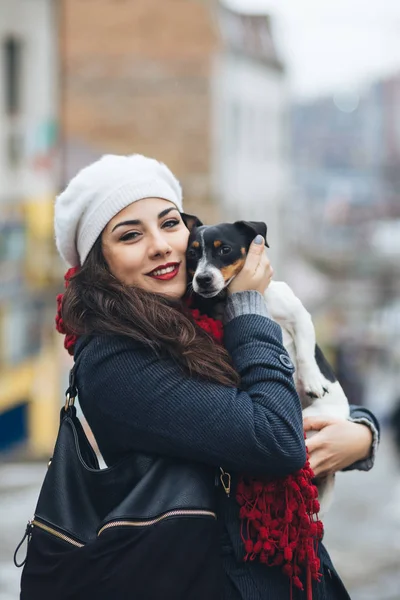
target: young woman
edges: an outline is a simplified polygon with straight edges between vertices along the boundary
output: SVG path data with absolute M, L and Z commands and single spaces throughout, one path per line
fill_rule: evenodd
M 286 544 L 275 541 L 273 527 L 279 530 L 278 518 L 272 526 L 270 540 L 266 533 L 258 550 L 250 538 L 255 529 L 249 529 L 243 509 L 245 495 L 255 490 L 259 501 L 263 480 L 270 486 L 265 498 L 272 498 L 282 482 L 289 482 L 284 491 L 296 488 L 294 473 L 303 473 L 301 485 L 307 486 L 306 451 L 300 403 L 292 380 L 293 367 L 282 344 L 280 328 L 268 316 L 262 295 L 274 274 L 265 252 L 263 239 L 258 236 L 251 245 L 244 268 L 230 285 L 223 326 L 223 346 L 205 331 L 198 314 L 188 307 L 185 256 L 189 232 L 184 220 L 180 185 L 165 165 L 139 155 L 125 157 L 108 155 L 80 172 L 57 199 L 55 209 L 56 242 L 62 258 L 78 271 L 71 277 L 62 301 L 63 330 L 68 334 L 66 344 L 80 362 L 78 377 L 79 402 L 108 466 L 135 451 L 186 459 L 225 469 L 218 492 L 218 519 L 221 525 L 220 548 L 223 559 L 223 599 L 230 600 L 305 598 L 304 586 L 315 600 L 349 598 L 322 544 L 316 549 L 320 561 L 314 569 L 311 589 L 311 575 L 290 556 L 305 528 L 295 527 L 292 512 L 300 513 L 299 502 L 292 502 L 287 517 Z M 307 428 L 320 430 L 310 446 L 310 461 L 317 475 L 346 467 L 368 470 L 373 464 L 373 447 L 378 441 L 377 422 L 368 411 L 354 408 L 349 422 L 308 422 Z M 259 513 L 260 524 L 271 507 L 264 504 Z M 314 527 L 310 536 L 318 539 L 318 527 Z M 272 567 L 274 553 L 283 555 Z

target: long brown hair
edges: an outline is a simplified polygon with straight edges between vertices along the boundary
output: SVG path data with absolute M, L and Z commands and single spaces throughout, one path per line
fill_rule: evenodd
M 172 357 L 186 373 L 226 385 L 239 386 L 239 376 L 232 366 L 227 351 L 213 340 L 204 330 L 197 326 L 185 302 L 173 299 L 141 289 L 124 285 L 111 274 L 102 251 L 100 236 L 95 243 L 83 265 L 71 279 L 62 299 L 62 318 L 66 332 L 73 335 L 108 334 L 122 335 L 142 343 L 151 348 L 159 354 Z

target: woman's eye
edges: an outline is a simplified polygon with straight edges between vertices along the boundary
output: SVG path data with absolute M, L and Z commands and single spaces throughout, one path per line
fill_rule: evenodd
M 231 251 L 231 247 L 227 246 L 222 246 L 219 250 L 220 254 L 222 255 L 226 255 L 230 253 Z
M 141 234 L 138 232 L 129 232 L 121 236 L 120 240 L 123 241 L 129 241 L 137 239 L 137 237 Z
M 169 219 L 169 220 L 163 223 L 163 227 L 170 228 L 174 227 L 175 225 L 179 224 L 180 221 L 176 219 Z

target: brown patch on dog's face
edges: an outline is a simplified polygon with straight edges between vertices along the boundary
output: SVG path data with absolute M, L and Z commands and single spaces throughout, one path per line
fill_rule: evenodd
M 190 245 L 194 248 L 199 248 L 200 244 L 198 241 L 195 241 Z
M 219 248 L 222 244 L 223 243 L 219 240 L 215 240 L 213 244 L 215 248 Z
M 220 270 L 224 278 L 225 282 L 235 276 L 240 272 L 243 267 L 245 260 L 244 258 L 240 258 L 233 263 L 227 266 L 221 268 Z
M 188 273 L 192 276 L 194 276 L 195 272 L 194 270 L 190 269 L 188 269 Z
M 241 253 L 244 257 L 246 254 L 246 249 L 243 247 L 241 247 Z

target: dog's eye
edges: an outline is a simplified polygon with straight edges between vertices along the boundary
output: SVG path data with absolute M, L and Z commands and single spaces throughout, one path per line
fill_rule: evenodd
M 190 258 L 196 258 L 197 255 L 195 250 L 191 248 L 187 250 L 187 257 Z
M 221 248 L 220 246 L 219 253 L 222 255 L 226 255 L 230 253 L 232 249 L 228 246 L 222 246 Z

